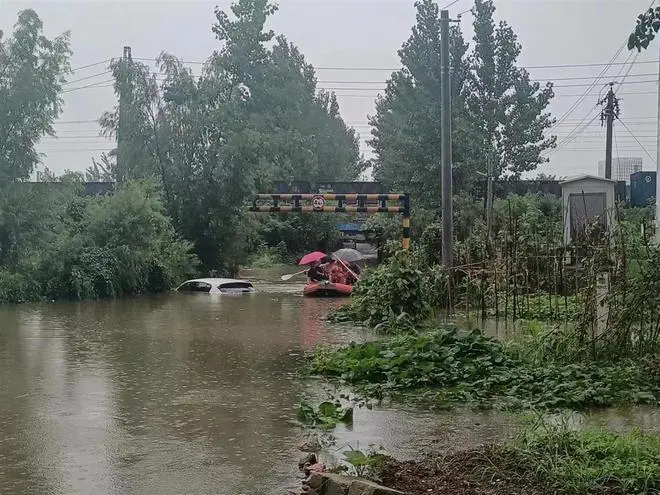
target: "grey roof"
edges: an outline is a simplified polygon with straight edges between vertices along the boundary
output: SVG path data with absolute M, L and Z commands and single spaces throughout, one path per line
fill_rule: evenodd
M 560 185 L 587 180 L 593 180 L 611 183 L 616 183 L 615 180 L 597 176 L 585 174 L 586 175 L 582 175 L 570 177 L 560 182 Z

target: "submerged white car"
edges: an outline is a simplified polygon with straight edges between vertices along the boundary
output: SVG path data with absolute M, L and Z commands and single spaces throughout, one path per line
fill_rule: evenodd
M 255 288 L 249 281 L 223 278 L 201 278 L 186 281 L 175 290 L 178 292 L 185 292 L 190 293 L 194 292 L 209 293 L 217 293 L 235 294 L 256 292 Z

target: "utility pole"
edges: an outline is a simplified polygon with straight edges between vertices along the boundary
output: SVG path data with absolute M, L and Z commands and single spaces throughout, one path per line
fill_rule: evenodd
M 487 156 L 487 187 L 486 210 L 486 220 L 487 240 L 490 245 L 491 240 L 492 218 L 493 196 L 493 179 L 494 181 L 493 172 L 493 161 L 491 157 L 490 151 Z
M 655 205 L 655 229 L 654 238 L 656 243 L 660 244 L 660 65 L 659 63 L 658 82 L 658 100 L 657 102 L 658 108 L 656 138 L 656 191 L 655 198 L 656 196 Z M 660 43 L 657 44 L 660 48 Z
M 127 136 L 126 127 L 126 107 L 128 102 L 129 92 L 128 82 L 130 76 L 129 65 L 132 59 L 131 50 L 131 46 L 124 46 L 123 50 L 123 54 L 120 67 L 119 104 L 117 134 L 117 150 L 116 181 L 121 182 L 125 176 L 128 167 L 127 160 L 127 145 L 126 140 Z
M 613 130 L 613 123 L 615 118 L 618 118 L 619 112 L 619 105 L 618 100 L 613 90 L 614 82 L 609 83 L 610 87 L 606 96 L 598 103 L 606 105 L 601 114 L 601 124 L 605 122 L 606 128 L 606 145 L 605 168 L 605 178 L 610 179 L 612 178 L 612 152 Z
M 442 223 L 443 227 L 442 254 L 443 265 L 446 270 L 452 269 L 453 261 L 452 255 L 453 249 L 452 172 L 451 127 L 450 67 L 449 52 L 449 13 L 446 9 L 440 12 L 441 36 L 441 51 L 440 56 L 441 64 L 441 149 L 442 205 Z

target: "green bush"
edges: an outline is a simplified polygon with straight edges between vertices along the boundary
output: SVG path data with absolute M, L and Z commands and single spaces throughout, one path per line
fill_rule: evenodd
M 0 302 L 19 302 L 44 299 L 85 299 L 108 298 L 167 290 L 195 273 L 196 259 L 191 253 L 191 244 L 177 237 L 165 212 L 156 185 L 146 182 L 125 183 L 112 195 L 99 197 L 81 198 L 72 191 L 67 200 L 53 206 L 57 214 L 56 218 L 51 215 L 45 238 L 49 242 L 35 242 L 24 252 L 24 259 L 7 265 L 0 274 Z
M 411 324 L 425 320 L 432 313 L 425 291 L 425 277 L 422 271 L 418 269 L 412 256 L 404 251 L 399 251 L 384 264 L 371 271 L 367 272 L 360 282 L 355 288 L 352 301 L 329 317 L 337 321 L 349 321 L 360 322 L 371 327 L 394 329 L 399 327 L 402 323 Z
M 42 299 L 42 293 L 40 285 L 33 278 L 20 273 L 5 271 L 0 271 L 0 304 L 5 303 L 17 302 L 18 303 L 30 301 L 36 301 Z
M 660 488 L 660 437 L 642 433 L 637 428 L 626 434 L 600 430 L 575 431 L 560 424 L 546 427 L 541 430 L 527 430 L 513 445 L 505 447 L 504 455 L 509 461 L 507 465 L 514 468 L 520 476 L 536 480 L 541 484 L 553 487 L 555 493 L 570 494 L 601 493 L 656 493 Z
M 371 393 L 415 391 L 423 393 L 431 392 L 434 399 L 444 403 L 462 402 L 482 407 L 498 407 L 510 409 L 533 408 L 560 409 L 565 408 L 580 409 L 625 404 L 656 403 L 660 397 L 660 384 L 649 381 L 649 369 L 636 362 L 567 364 L 548 362 L 542 364 L 521 359 L 520 354 L 511 353 L 504 344 L 483 335 L 480 331 L 460 332 L 454 326 L 416 335 L 405 335 L 378 341 L 352 345 L 336 350 L 319 349 L 315 354 L 310 365 L 310 372 L 337 378 Z

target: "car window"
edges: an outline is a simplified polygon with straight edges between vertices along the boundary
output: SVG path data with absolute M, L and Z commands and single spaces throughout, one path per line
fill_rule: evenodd
M 179 289 L 179 291 L 190 292 L 205 292 L 207 293 L 211 291 L 212 285 L 204 282 L 196 281 L 192 281 L 182 285 Z
M 237 281 L 235 282 L 229 282 L 218 285 L 218 289 L 222 290 L 235 289 L 252 289 L 253 287 L 252 283 L 246 282 Z

